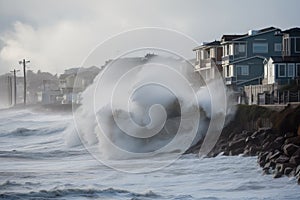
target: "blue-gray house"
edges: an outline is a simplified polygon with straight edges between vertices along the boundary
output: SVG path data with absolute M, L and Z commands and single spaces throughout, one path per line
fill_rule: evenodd
M 247 34 L 241 35 L 223 35 L 221 40 L 221 44 L 223 48 L 222 64 L 223 72 L 223 77 L 224 75 L 226 85 L 231 86 L 235 88 L 241 88 L 247 85 L 254 85 L 261 84 L 262 80 L 264 77 L 264 60 L 272 56 L 281 56 L 282 48 L 282 37 L 281 30 L 273 27 L 263 29 L 259 30 L 250 30 Z
M 264 61 L 264 79 L 263 84 L 275 84 L 279 86 L 281 85 L 290 84 L 292 81 L 300 78 L 300 28 L 293 28 L 282 32 L 282 44 L 283 48 L 281 56 L 272 56 Z

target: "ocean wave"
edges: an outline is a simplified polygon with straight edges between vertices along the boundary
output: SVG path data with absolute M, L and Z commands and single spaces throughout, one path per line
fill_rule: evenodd
M 101 189 L 103 190 L 95 189 L 61 189 L 45 190 L 41 190 L 37 192 L 33 191 L 26 193 L 22 193 L 8 192 L 1 194 L 0 195 L 0 199 L 41 199 L 56 198 L 69 197 L 67 198 L 76 197 L 100 198 L 103 197 L 122 197 L 134 199 L 137 198 L 145 198 L 149 199 L 160 198 L 160 195 L 157 194 L 151 191 L 148 191 L 144 193 L 137 193 L 126 190 L 110 188 L 106 188 L 108 189 Z
M 256 190 L 262 190 L 266 188 L 266 186 L 260 184 L 260 182 L 253 181 L 250 181 L 243 183 L 235 188 L 227 190 L 230 191 L 241 191 Z
M 12 188 L 19 187 L 27 187 L 27 188 L 31 186 L 36 186 L 40 184 L 38 183 L 34 183 L 30 182 L 20 183 L 14 181 L 10 181 L 8 180 L 4 182 L 5 183 L 0 184 L 0 190 Z
M 59 158 L 63 158 L 67 157 L 74 156 L 82 155 L 84 153 L 81 151 L 68 151 L 56 150 L 44 152 L 35 152 L 29 151 L 31 152 L 13 150 L 11 151 L 0 151 L 0 158 L 10 158 L 29 159 L 40 159 Z
M 32 136 L 46 135 L 55 133 L 64 131 L 65 129 L 65 127 L 57 127 L 55 128 L 50 128 L 32 129 L 22 128 L 18 128 L 12 131 L 3 133 L 1 134 L 0 132 L 0 137 L 7 137 L 5 136 L 14 137 Z

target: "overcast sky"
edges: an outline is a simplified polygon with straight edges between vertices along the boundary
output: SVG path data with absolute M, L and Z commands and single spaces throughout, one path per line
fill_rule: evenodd
M 111 36 L 127 30 L 143 27 L 159 27 L 177 30 L 193 38 L 198 42 L 208 41 L 218 39 L 224 34 L 244 33 L 251 29 L 258 29 L 270 26 L 274 26 L 284 29 L 300 25 L 300 0 L 253 0 L 249 1 L 243 0 L 130 0 L 109 0 L 105 1 L 99 0 L 95 1 L 89 0 L 0 0 L 0 74 L 6 73 L 13 68 L 20 68 L 18 61 L 23 58 L 31 60 L 31 69 L 61 73 L 66 68 L 80 66 L 83 60 L 94 47 Z M 194 53 L 190 49 L 192 58 Z

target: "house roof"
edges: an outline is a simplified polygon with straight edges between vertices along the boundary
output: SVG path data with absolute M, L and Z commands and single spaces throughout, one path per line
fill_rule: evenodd
M 256 31 L 256 34 L 250 35 L 249 34 L 249 33 L 241 35 L 223 35 L 221 39 L 222 39 L 222 43 L 232 41 L 238 41 L 238 40 L 250 37 L 254 37 L 261 34 L 267 33 L 273 31 L 282 31 L 278 28 L 272 27 L 266 27 L 268 28 L 264 28 Z
M 282 31 L 282 33 L 287 33 L 296 32 L 300 32 L 300 28 L 298 27 L 294 27 L 296 28 L 293 28 Z
M 203 48 L 214 46 L 220 46 L 221 42 L 216 40 L 211 42 L 205 43 L 203 44 L 194 48 L 193 51 Z
M 248 34 L 243 34 L 245 35 L 223 35 L 221 39 L 222 39 L 223 42 L 230 41 L 232 41 L 234 39 L 246 36 Z
M 289 56 L 285 57 L 279 56 L 272 56 L 268 59 L 272 59 L 273 61 L 273 63 L 300 63 L 300 57 L 298 56 Z
M 262 56 L 252 56 L 254 57 L 250 57 L 243 59 L 242 59 L 232 62 L 229 63 L 231 64 L 235 64 L 243 62 L 249 60 L 255 59 L 256 58 L 264 60 L 266 58 Z

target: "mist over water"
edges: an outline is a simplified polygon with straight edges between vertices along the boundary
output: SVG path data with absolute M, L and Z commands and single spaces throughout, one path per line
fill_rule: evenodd
M 217 114 L 225 117 L 227 112 L 223 107 L 226 102 L 227 97 L 221 97 L 224 92 L 216 96 L 219 102 L 215 101 L 212 110 L 211 89 L 214 88 L 216 94 L 223 89 L 213 82 L 207 83 L 210 87 L 205 84 L 200 75 L 194 73 L 192 64 L 180 58 L 175 58 L 160 56 L 144 57 L 126 57 L 111 61 L 97 77 L 94 82 L 82 95 L 82 106 L 74 111 L 75 126 L 69 127 L 66 131 L 67 137 L 66 141 L 69 146 L 75 146 L 83 143 L 88 150 L 98 159 L 111 159 L 111 160 L 154 157 L 158 155 L 175 153 L 173 159 L 185 152 L 188 148 L 206 135 L 212 117 Z M 216 102 L 222 104 L 216 106 Z

